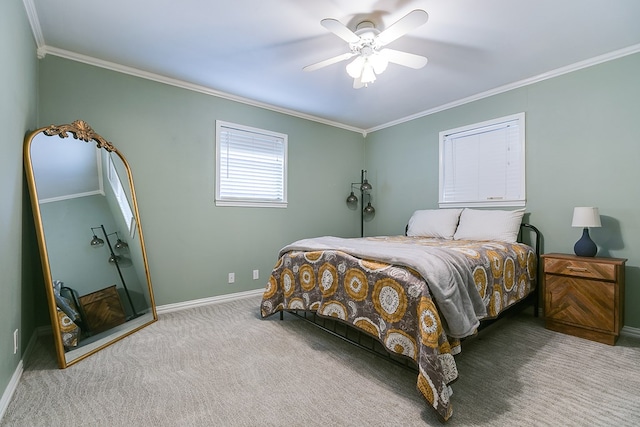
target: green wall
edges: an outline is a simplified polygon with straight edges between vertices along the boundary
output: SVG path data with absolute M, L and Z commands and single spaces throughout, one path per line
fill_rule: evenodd
M 281 247 L 297 239 L 328 234 L 349 237 L 359 235 L 359 218 L 345 203 L 351 182 L 357 181 L 364 163 L 364 139 L 360 134 L 267 110 L 52 56 L 46 56 L 40 63 L 39 124 L 67 123 L 77 119 L 84 119 L 99 133 L 114 144 L 126 157 L 132 169 L 156 301 L 161 305 L 262 288 L 265 284 Z M 287 209 L 218 207 L 214 203 L 214 173 L 215 123 L 217 119 L 288 134 L 288 205 Z M 228 272 L 235 272 L 236 283 L 227 284 Z M 252 280 L 253 269 L 260 270 L 260 280 Z
M 0 126 L 2 130 L 0 140 L 0 195 L 2 199 L 0 206 L 0 287 L 2 294 L 0 301 L 0 390 L 5 390 L 18 367 L 25 347 L 35 328 L 34 311 L 34 283 L 39 273 L 33 262 L 34 251 L 33 240 L 33 229 L 22 221 L 29 220 L 28 201 L 25 197 L 22 161 L 22 142 L 27 130 L 36 124 L 36 98 L 37 64 L 34 42 L 22 2 L 18 0 L 0 1 L 0 89 Z M 20 348 L 17 354 L 13 355 L 13 331 L 19 328 Z
M 638 161 L 640 157 L 640 54 L 635 54 L 503 93 L 372 133 L 366 137 L 366 164 L 374 189 L 375 220 L 368 224 L 368 234 L 401 234 L 413 210 L 438 207 L 438 137 L 440 131 L 520 112 L 526 112 L 526 151 L 527 209 L 529 221 L 540 229 L 544 237 L 543 252 L 573 253 L 573 245 L 580 237 L 582 231 L 571 227 L 573 206 L 599 206 L 603 227 L 591 231 L 592 238 L 598 244 L 600 256 L 627 258 L 625 326 L 640 328 L 640 313 L 636 308 L 640 303 L 640 200 L 637 184 L 640 180 Z

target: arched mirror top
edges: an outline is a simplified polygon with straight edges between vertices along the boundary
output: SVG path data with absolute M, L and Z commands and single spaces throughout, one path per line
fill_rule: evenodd
M 81 140 L 87 142 L 95 141 L 97 148 L 103 148 L 109 152 L 116 151 L 115 147 L 109 142 L 97 133 L 85 122 L 81 120 L 76 120 L 71 124 L 55 125 L 51 125 L 48 127 L 42 129 L 42 133 L 48 136 L 58 136 L 61 138 L 67 138 L 69 133 L 71 133 L 75 139 Z
M 126 160 L 113 144 L 98 134 L 85 121 L 77 120 L 70 124 L 54 125 L 38 129 L 26 136 L 24 150 L 25 168 L 33 211 L 53 334 L 59 366 L 64 368 L 96 352 L 157 320 L 151 281 L 131 170 Z M 56 136 L 66 140 L 62 143 L 53 143 Z

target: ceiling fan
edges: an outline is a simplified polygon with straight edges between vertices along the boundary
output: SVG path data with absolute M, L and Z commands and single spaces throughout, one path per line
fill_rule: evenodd
M 363 21 L 358 24 L 355 31 L 352 31 L 336 19 L 322 19 L 321 25 L 342 39 L 349 43 L 349 52 L 304 67 L 303 71 L 312 71 L 355 57 L 357 57 L 346 66 L 347 73 L 354 79 L 353 87 L 357 89 L 368 85 L 376 80 L 376 74 L 381 74 L 390 62 L 415 69 L 419 69 L 425 66 L 427 62 L 427 57 L 387 48 L 386 45 L 427 22 L 428 14 L 423 10 L 417 9 L 410 12 L 383 31 L 378 30 L 371 21 Z

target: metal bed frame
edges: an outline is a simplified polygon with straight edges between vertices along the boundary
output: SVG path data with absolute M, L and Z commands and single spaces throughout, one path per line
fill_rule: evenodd
M 315 311 L 289 310 L 282 310 L 280 314 L 280 320 L 284 320 L 284 311 L 305 321 L 326 332 L 376 356 L 387 360 L 403 368 L 416 372 L 417 368 L 414 360 L 408 357 L 389 352 L 375 337 L 338 320 L 317 315 Z M 535 289 L 526 297 L 505 310 L 496 317 L 491 319 L 482 320 L 478 329 L 480 331 L 490 325 L 506 316 L 522 311 L 526 307 L 533 304 L 534 317 L 538 317 L 539 311 L 540 273 L 540 259 L 541 233 L 536 227 L 527 223 L 522 223 L 518 237 L 518 242 L 523 242 L 523 231 L 529 231 L 529 237 L 533 234 L 533 239 L 529 239 L 529 245 L 534 247 L 537 268 Z

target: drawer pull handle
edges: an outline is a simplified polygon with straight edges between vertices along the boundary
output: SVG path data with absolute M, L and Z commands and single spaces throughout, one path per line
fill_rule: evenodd
M 567 266 L 566 268 L 571 271 L 582 272 L 588 272 L 590 271 L 586 268 L 575 267 L 571 266 Z

